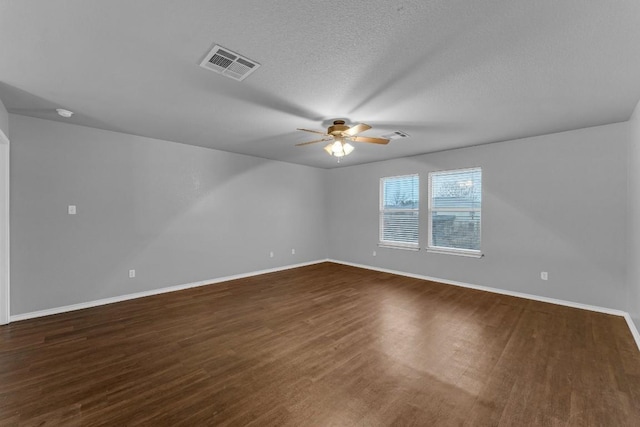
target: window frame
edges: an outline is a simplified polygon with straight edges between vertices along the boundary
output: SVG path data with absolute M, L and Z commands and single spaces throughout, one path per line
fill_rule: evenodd
M 482 167 L 474 167 L 433 171 L 428 173 L 428 186 L 427 215 L 427 224 L 428 234 L 426 251 L 430 253 L 434 253 L 463 256 L 479 258 L 484 256 L 482 252 L 482 212 L 483 190 Z M 468 171 L 480 171 L 481 180 L 480 185 L 480 192 L 481 196 L 480 207 L 476 208 L 447 208 L 446 211 L 451 212 L 465 212 L 474 211 L 480 213 L 480 220 L 478 223 L 478 230 L 480 245 L 480 249 L 471 249 L 455 248 L 433 245 L 433 223 L 432 219 L 433 211 L 433 175 L 444 174 L 452 174 Z
M 381 177 L 379 187 L 379 233 L 378 246 L 386 248 L 420 251 L 420 235 L 419 231 L 420 227 L 420 176 L 417 172 L 416 173 L 408 174 Z M 384 209 L 384 184 L 385 180 L 396 178 L 403 178 L 405 177 L 416 177 L 417 184 L 418 188 L 416 193 L 418 198 L 416 208 L 406 209 Z M 415 212 L 417 217 L 417 221 L 418 241 L 414 243 L 412 242 L 403 242 L 383 240 L 384 232 L 384 214 L 388 212 Z

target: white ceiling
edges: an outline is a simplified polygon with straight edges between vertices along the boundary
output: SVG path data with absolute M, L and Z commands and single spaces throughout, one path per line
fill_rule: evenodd
M 11 112 L 302 164 L 330 168 L 623 121 L 627 120 L 640 96 L 640 1 L 530 0 L 341 0 L 308 1 L 286 0 L 185 1 L 165 0 L 0 0 L 0 97 Z M 399 129 L 412 136 L 383 146 L 361 143 L 340 165 L 323 151 L 323 144 L 294 148 L 296 143 L 314 139 L 314 135 L 294 130 L 299 127 L 322 130 L 333 117 L 373 125 L 363 136 L 378 136 Z M 216 43 L 261 63 L 261 67 L 243 82 L 231 80 L 197 65 Z M 60 119 L 54 111 L 58 106 L 77 112 L 71 119 Z

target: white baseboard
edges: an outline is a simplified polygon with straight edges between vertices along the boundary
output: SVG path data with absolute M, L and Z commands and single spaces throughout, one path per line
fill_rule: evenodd
M 322 259 L 313 261 L 251 272 L 185 284 L 173 286 L 141 292 L 102 299 L 70 305 L 15 315 L 10 316 L 10 322 L 18 321 L 57 314 L 94 307 L 123 301 L 172 292 L 229 281 L 275 272 L 312 265 L 329 261 L 326 259 Z
M 632 334 L 637 345 L 639 350 L 640 350 L 640 334 L 634 322 L 629 314 L 630 313 L 625 313 L 624 317 Z
M 495 288 L 444 279 L 383 268 L 337 260 L 329 259 L 330 262 L 371 270 L 393 274 L 462 287 L 521 298 L 543 302 L 591 311 L 624 317 L 627 323 L 638 348 L 640 351 L 640 334 L 630 316 L 627 312 L 620 310 L 596 306 L 552 298 Z

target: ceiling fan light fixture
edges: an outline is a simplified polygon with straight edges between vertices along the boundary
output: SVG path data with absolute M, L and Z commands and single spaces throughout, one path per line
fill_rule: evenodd
M 345 155 L 349 155 L 354 149 L 354 146 L 349 143 L 344 143 L 343 146 L 343 148 Z
M 329 143 L 324 149 L 329 155 L 340 158 L 345 156 L 351 153 L 355 148 L 349 143 L 345 143 L 343 139 L 336 139 L 333 143 Z
M 344 151 L 343 148 L 342 142 L 343 141 L 337 140 L 332 144 L 332 152 L 335 154 L 341 153 Z

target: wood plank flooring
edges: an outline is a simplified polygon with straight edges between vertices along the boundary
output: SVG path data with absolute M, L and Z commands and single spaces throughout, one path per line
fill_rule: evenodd
M 316 265 L 0 326 L 0 425 L 121 426 L 125 425 L 342 426 L 640 426 L 640 355 L 623 318 L 328 263 Z

